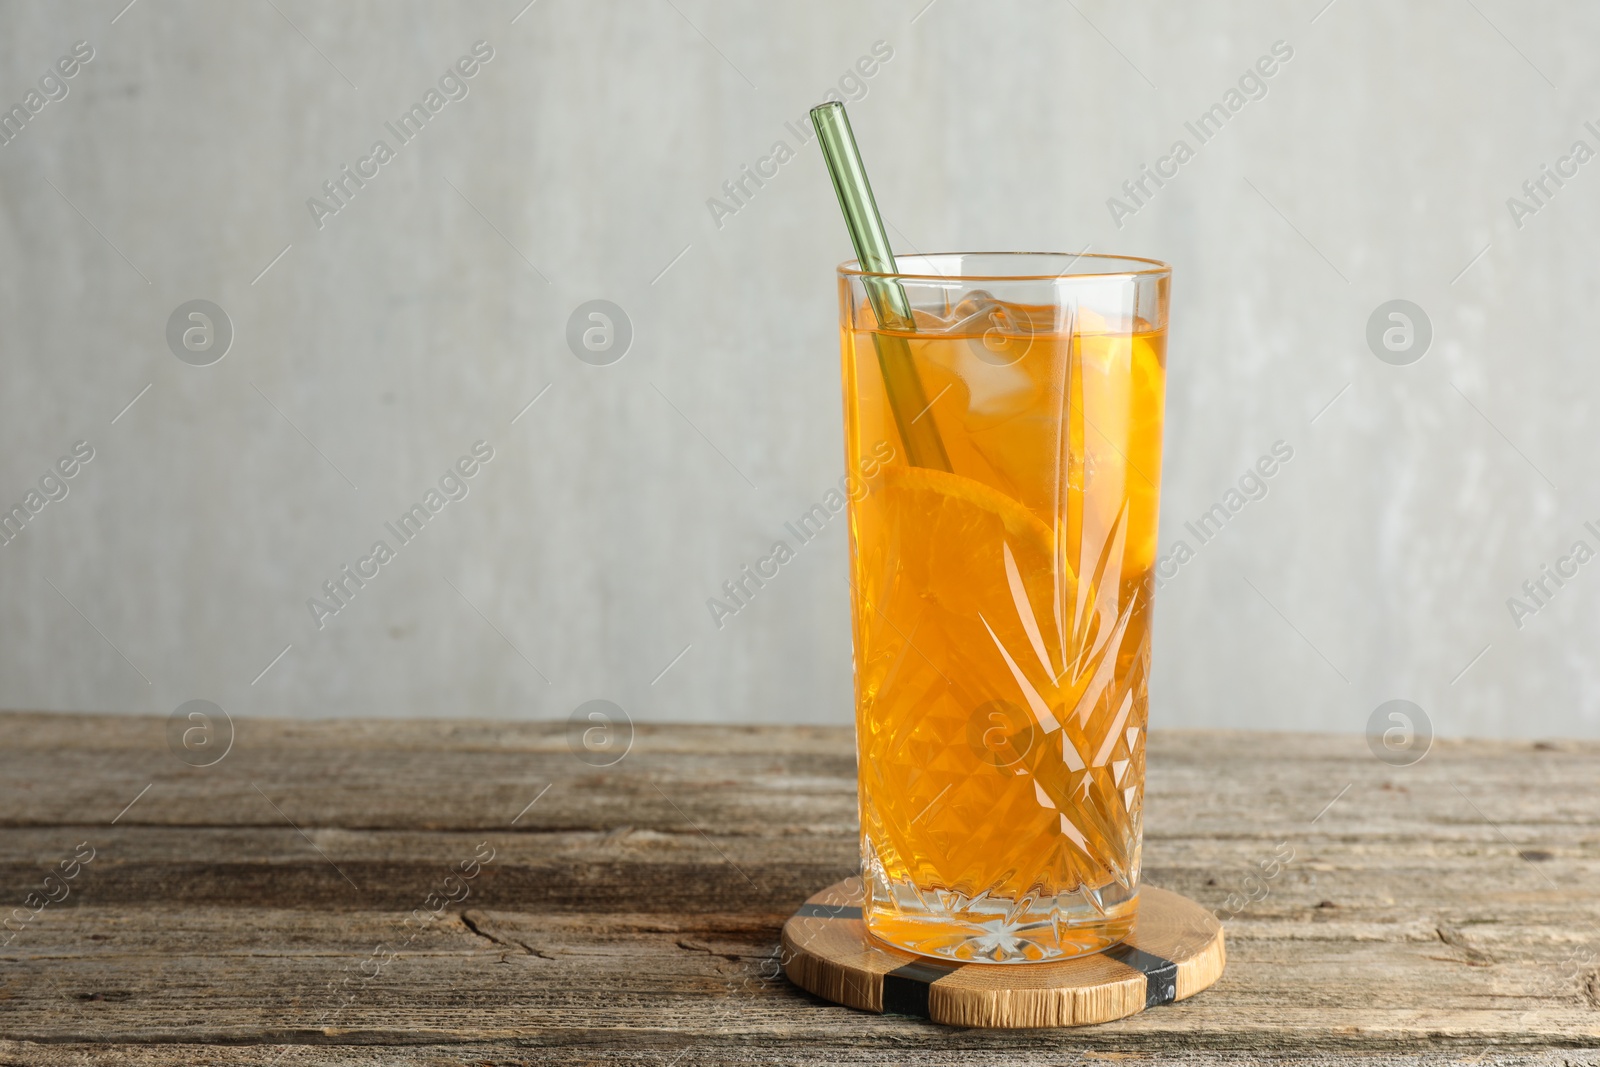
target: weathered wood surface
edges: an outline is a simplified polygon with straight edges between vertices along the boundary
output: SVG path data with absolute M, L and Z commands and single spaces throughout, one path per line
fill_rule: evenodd
M 1071 1031 L 955 1031 L 908 1018 L 849 1012 L 796 991 L 777 975 L 778 931 L 795 905 L 855 868 L 854 766 L 848 731 L 805 728 L 640 727 L 628 756 L 611 768 L 591 768 L 568 751 L 566 723 L 240 722 L 231 753 L 210 769 L 188 768 L 167 750 L 164 719 L 0 714 L 0 916 L 8 915 L 85 841 L 95 855 L 0 952 L 0 1064 L 809 1063 L 1420 1063 L 1600 1063 L 1600 743 L 1440 742 L 1421 764 L 1397 769 L 1372 758 L 1362 737 L 1156 732 L 1150 736 L 1145 878 L 1224 912 L 1230 961 L 1221 982 L 1199 997 L 1106 1025 Z M 445 880 L 486 849 L 495 854 L 470 880 Z M 429 893 L 458 895 L 469 894 L 430 918 Z M 1233 897 L 1254 870 L 1252 902 Z

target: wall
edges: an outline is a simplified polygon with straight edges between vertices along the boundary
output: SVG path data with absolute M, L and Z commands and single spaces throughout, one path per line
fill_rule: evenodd
M 1294 459 L 1161 589 L 1156 640 L 1155 724 L 1358 730 L 1383 700 L 1415 700 L 1442 734 L 1600 734 L 1600 564 L 1588 564 L 1531 615 L 1506 604 L 1600 520 L 1585 426 L 1600 373 L 1592 352 L 1600 164 L 1589 164 L 1535 205 L 1520 188 L 1582 140 L 1600 150 L 1595 10 L 1505 3 L 1045 3 L 672 3 L 316 4 L 104 0 L 90 5 L 10 4 L 0 14 L 0 102 L 14 103 L 80 39 L 94 55 L 0 152 L 1 498 L 15 503 L 80 439 L 95 455 L 0 553 L 0 706 L 166 713 L 188 698 L 212 699 L 235 715 L 563 717 L 588 698 L 614 699 L 637 720 L 848 722 L 850 704 L 844 530 L 838 522 L 720 630 L 704 602 L 839 478 L 842 460 L 832 267 L 849 251 L 816 147 L 796 137 L 807 109 L 878 45 L 883 59 L 850 110 L 896 241 L 903 249 L 1096 249 L 1162 257 L 1175 267 L 1162 551 L 1281 439 Z M 314 621 L 306 603 L 481 440 L 494 450 L 467 488 L 335 615 Z M 173 311 L 196 298 L 221 306 L 234 331 L 226 357 L 206 367 L 179 361 L 166 336 Z M 624 308 L 634 336 L 621 362 L 592 367 L 568 349 L 568 318 L 595 298 Z M 1391 366 L 1368 347 L 1368 317 L 1394 298 L 1422 307 L 1433 335 L 1423 359 Z M 494 53 L 408 144 L 385 130 L 481 39 Z M 1293 53 L 1203 145 L 1187 128 L 1278 42 Z M 315 217 L 306 202 L 383 137 L 395 152 L 337 213 Z M 780 141 L 795 154 L 732 215 L 707 203 Z M 1107 201 L 1184 138 L 1194 153 L 1163 187 L 1114 211 Z

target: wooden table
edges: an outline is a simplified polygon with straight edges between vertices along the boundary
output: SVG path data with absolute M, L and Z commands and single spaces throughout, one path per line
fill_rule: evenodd
M 627 757 L 607 768 L 574 757 L 565 723 L 241 721 L 227 757 L 202 769 L 174 757 L 162 718 L 0 714 L 0 903 L 34 915 L 0 952 L 0 1064 L 631 1063 L 918 1064 L 1246 1062 L 1281 1063 L 1600 1063 L 1600 743 L 1439 742 L 1421 764 L 1395 769 L 1374 758 L 1361 737 L 1157 731 L 1150 737 L 1145 878 L 1224 911 L 1228 936 L 1228 973 L 1209 993 L 1112 1024 L 1070 1031 L 951 1031 L 905 1017 L 858 1014 L 800 994 L 775 973 L 779 925 L 810 892 L 852 872 L 856 859 L 855 769 L 848 730 L 786 727 L 639 727 Z

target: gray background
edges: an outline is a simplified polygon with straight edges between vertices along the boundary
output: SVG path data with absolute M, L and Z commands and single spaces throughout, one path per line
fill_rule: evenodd
M 1175 266 L 1162 551 L 1280 438 L 1295 457 L 1159 594 L 1154 724 L 1359 730 L 1383 700 L 1414 699 L 1445 734 L 1600 734 L 1596 562 L 1518 629 L 1505 602 L 1598 519 L 1587 421 L 1600 372 L 1593 352 L 1600 162 L 1592 162 L 1518 229 L 1505 202 L 1600 118 L 1600 10 L 1482 0 L 1174 4 L 926 1 L 741 5 L 690 0 L 350 4 L 101 0 L 0 6 L 0 98 L 9 108 L 78 39 L 96 56 L 0 155 L 1 499 L 9 507 L 79 438 L 97 456 L 0 556 L 0 706 L 166 713 L 190 698 L 212 699 L 235 715 L 564 717 L 585 699 L 612 698 L 638 721 L 850 721 L 845 530 L 839 520 L 720 631 L 704 602 L 839 478 L 842 460 L 833 266 L 849 252 L 814 142 L 718 227 L 705 202 L 780 139 L 880 39 L 894 50 L 850 112 L 900 248 L 1097 250 L 1159 256 Z M 480 437 L 496 450 L 469 490 L 319 632 L 305 604 Z M 496 56 L 338 215 L 314 225 L 305 201 L 376 139 L 480 38 Z M 1295 57 L 1120 230 L 1105 203 L 1143 163 L 1152 163 L 1278 39 Z M 608 368 L 580 363 L 564 342 L 568 313 L 591 298 L 623 306 L 636 333 L 627 357 Z M 180 363 L 164 341 L 168 314 L 198 297 L 221 304 L 236 330 L 228 356 L 209 368 Z M 1423 306 L 1435 337 L 1420 363 L 1391 367 L 1367 349 L 1367 317 L 1395 297 Z

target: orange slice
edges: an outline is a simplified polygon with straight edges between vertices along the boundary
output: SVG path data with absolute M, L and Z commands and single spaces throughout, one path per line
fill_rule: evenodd
M 1062 606 L 1073 603 L 1076 578 L 1064 559 L 1058 567 L 1053 530 L 1019 502 L 976 480 L 928 468 L 885 467 L 877 505 L 882 507 L 893 555 L 895 600 L 906 615 L 920 615 L 913 601 L 938 610 L 929 620 L 945 638 L 953 655 L 964 656 L 999 645 L 1012 673 L 1022 671 L 1039 693 L 1047 693 L 1061 668 L 1064 651 L 1058 620 Z
M 1004 493 L 973 479 L 927 467 L 884 467 L 883 488 L 901 520 L 924 524 L 927 538 L 959 548 L 963 553 L 992 554 L 998 562 L 1000 547 L 995 535 L 1002 529 L 1014 548 L 1038 555 L 1047 564 L 1053 556 L 1054 533 L 1033 512 Z

